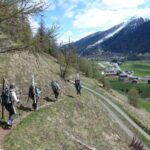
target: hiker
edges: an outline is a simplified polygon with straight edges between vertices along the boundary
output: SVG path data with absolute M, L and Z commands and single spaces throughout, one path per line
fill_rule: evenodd
M 35 90 L 32 84 L 29 88 L 28 98 L 29 96 L 28 100 L 30 97 L 33 101 L 32 106 L 32 110 L 37 110 L 37 106 L 41 92 L 40 87 L 39 89 L 37 85 L 35 85 Z
M 17 102 L 17 104 L 19 103 L 19 99 L 17 97 L 15 90 L 15 86 L 12 84 L 10 84 L 9 88 L 8 86 L 3 90 L 2 95 L 1 94 L 3 104 L 8 112 L 9 112 L 9 118 L 7 124 L 9 128 L 11 128 L 15 117 L 16 115 L 16 111 L 14 103 Z
M 81 87 L 82 89 L 80 81 L 79 73 L 77 73 L 75 79 L 75 83 L 74 84 L 77 92 L 77 96 L 80 95 L 81 97 Z
M 58 99 L 58 95 L 59 95 L 61 89 L 58 81 L 54 80 L 51 81 L 51 86 L 55 96 L 56 100 Z

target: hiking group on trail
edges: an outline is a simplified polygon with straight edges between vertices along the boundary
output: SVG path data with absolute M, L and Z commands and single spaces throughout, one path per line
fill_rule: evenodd
M 1 98 L 2 110 L 2 119 L 4 119 L 4 108 L 8 111 L 9 115 L 8 120 L 6 124 L 8 128 L 11 128 L 16 115 L 15 103 L 19 104 L 20 102 L 18 98 L 15 90 L 15 86 L 14 84 L 6 85 L 5 87 L 5 81 L 3 78 L 3 86 Z M 32 83 L 29 87 L 27 103 L 27 105 L 30 98 L 33 100 L 32 105 L 32 110 L 37 110 L 38 106 L 39 98 L 40 100 L 41 89 L 34 80 L 34 74 L 32 77 Z M 52 80 L 50 83 L 50 85 L 54 94 L 55 98 L 55 100 L 57 100 L 59 95 L 61 92 L 61 88 L 59 82 L 56 80 Z M 75 78 L 74 83 L 77 94 L 77 96 L 81 95 L 81 86 L 79 74 L 77 73 Z

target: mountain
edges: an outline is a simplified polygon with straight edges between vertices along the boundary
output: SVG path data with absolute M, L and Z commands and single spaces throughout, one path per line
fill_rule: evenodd
M 137 18 L 133 18 L 126 22 L 122 23 L 111 28 L 105 31 L 97 32 L 81 39 L 80 40 L 73 43 L 75 47 L 77 50 L 78 54 L 82 56 L 86 56 L 90 57 L 91 56 L 95 56 L 101 52 L 114 53 L 128 54 L 149 53 L 150 53 L 150 21 L 149 19 Z
M 102 48 L 105 50 L 116 52 L 129 53 L 143 53 L 150 52 L 150 22 L 149 20 L 145 20 L 142 18 L 137 19 L 133 20 L 126 25 L 123 29 L 112 37 L 107 40 L 105 40 L 102 44 Z
M 107 31 L 102 31 L 94 33 L 86 37 L 85 37 L 74 43 L 73 43 L 77 50 L 77 51 L 79 54 L 84 56 L 89 51 L 87 50 L 95 46 L 103 41 L 103 39 L 104 39 L 116 33 L 116 31 L 118 31 L 125 25 L 122 23 L 120 24 L 115 26 L 110 29 L 106 30 Z

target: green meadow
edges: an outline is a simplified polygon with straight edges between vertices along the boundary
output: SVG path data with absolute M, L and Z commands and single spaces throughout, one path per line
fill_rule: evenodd
M 150 61 L 128 61 L 124 63 L 121 65 L 121 68 L 124 70 L 134 71 L 134 74 L 138 76 L 150 76 Z
M 123 93 L 127 93 L 130 89 L 134 87 L 139 91 L 142 98 L 146 98 L 150 97 L 150 84 L 144 83 L 138 83 L 124 82 L 116 80 L 112 80 L 110 79 L 109 81 L 111 85 L 111 88 Z
M 116 79 L 109 79 L 110 84 L 112 89 L 117 90 L 119 92 L 127 95 L 128 91 L 132 88 L 134 87 L 135 88 L 138 90 L 140 95 L 142 99 L 146 98 L 150 98 L 150 84 L 144 83 L 137 83 L 125 82 L 119 81 Z M 141 99 L 140 105 L 142 108 L 149 112 L 150 112 L 150 102 L 142 100 Z

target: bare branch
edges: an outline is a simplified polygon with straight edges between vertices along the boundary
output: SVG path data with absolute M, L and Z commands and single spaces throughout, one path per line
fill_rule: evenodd
M 4 0 L 4 2 L 0 2 L 0 12 L 4 11 L 8 11 L 8 14 L 2 15 L 0 17 L 0 23 L 2 23 L 2 22 L 11 18 L 19 17 L 18 16 L 19 14 L 26 15 L 30 15 L 28 14 L 32 15 L 42 11 L 50 6 L 44 2 L 40 2 L 42 1 L 35 3 L 36 2 L 32 2 L 29 0 L 25 0 L 19 1 L 21 0 L 17 0 L 14 2 L 15 1 L 11 2 L 7 2 L 7 4 Z M 10 9 L 14 7 L 14 6 L 18 7 L 16 8 L 18 9 Z

